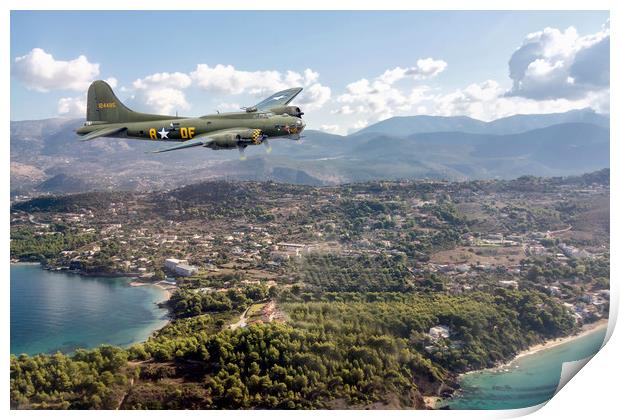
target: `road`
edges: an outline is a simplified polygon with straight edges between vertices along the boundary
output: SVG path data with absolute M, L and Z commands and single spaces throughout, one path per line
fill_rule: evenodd
M 235 323 L 230 325 L 230 330 L 234 330 L 238 328 L 242 328 L 246 326 L 247 324 L 247 314 L 249 310 L 252 306 L 252 304 L 250 304 L 246 310 L 241 314 L 239 321 Z

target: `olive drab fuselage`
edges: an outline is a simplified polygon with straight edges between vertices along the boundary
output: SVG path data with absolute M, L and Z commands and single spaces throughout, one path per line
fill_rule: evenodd
M 275 115 L 263 112 L 241 112 L 226 114 L 218 114 L 195 118 L 180 117 L 172 119 L 155 120 L 151 121 L 124 123 L 103 123 L 91 122 L 77 130 L 77 134 L 83 135 L 104 128 L 113 127 L 126 128 L 123 132 L 112 136 L 115 137 L 163 141 L 180 142 L 192 139 L 200 135 L 222 130 L 239 128 L 256 129 L 261 130 L 261 133 L 269 138 L 284 137 L 299 134 L 303 128 L 300 118 L 284 115 Z

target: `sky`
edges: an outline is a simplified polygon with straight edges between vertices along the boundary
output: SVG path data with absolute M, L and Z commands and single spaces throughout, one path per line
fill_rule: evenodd
M 304 92 L 292 103 L 302 106 L 308 127 L 344 135 L 385 118 L 407 115 L 463 115 L 487 121 L 515 114 L 561 112 L 589 107 L 604 114 L 609 112 L 609 14 L 605 12 L 564 11 L 433 12 L 427 11 L 367 12 L 125 11 L 11 11 L 11 120 L 85 116 L 86 89 L 93 80 L 107 80 L 123 103 L 138 111 L 197 116 L 253 105 L 277 90 L 302 85 Z

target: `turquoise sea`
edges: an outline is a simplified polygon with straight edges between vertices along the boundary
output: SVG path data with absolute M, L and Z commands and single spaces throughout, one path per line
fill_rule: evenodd
M 165 325 L 167 318 L 167 311 L 158 307 L 156 303 L 165 300 L 165 291 L 153 286 L 129 287 L 129 278 L 96 278 L 61 272 L 43 270 L 38 265 L 24 264 L 12 264 L 10 270 L 10 349 L 12 354 L 22 354 L 50 353 L 58 351 L 70 352 L 78 348 L 92 348 L 102 344 L 126 346 L 139 341 L 144 341 L 155 330 Z
M 474 372 L 461 376 L 459 382 L 463 390 L 450 400 L 444 400 L 438 407 L 449 406 L 450 409 L 513 409 L 533 406 L 549 400 L 553 395 L 559 382 L 563 362 L 578 360 L 588 357 L 596 353 L 602 345 L 606 332 L 606 328 L 600 328 L 580 337 L 551 348 L 518 358 L 504 368 Z

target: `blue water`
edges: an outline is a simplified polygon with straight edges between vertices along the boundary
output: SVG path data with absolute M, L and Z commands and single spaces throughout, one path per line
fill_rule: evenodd
M 165 299 L 165 291 L 153 286 L 130 287 L 128 278 L 95 278 L 61 272 L 47 271 L 42 269 L 37 265 L 12 264 L 10 282 L 10 348 L 12 354 L 22 354 L 51 353 L 56 351 L 71 352 L 77 348 L 92 348 L 102 344 L 125 346 L 144 340 L 155 330 L 162 327 L 166 322 L 167 311 L 155 305 Z
M 542 403 L 550 399 L 553 395 L 559 382 L 563 362 L 578 360 L 588 357 L 596 353 L 602 345 L 606 332 L 605 328 L 595 329 L 588 334 L 560 345 L 519 358 L 504 368 L 477 372 L 461 376 L 459 382 L 462 388 L 461 392 L 454 398 L 441 402 L 439 406 L 448 406 L 452 409 L 511 409 L 529 407 Z

